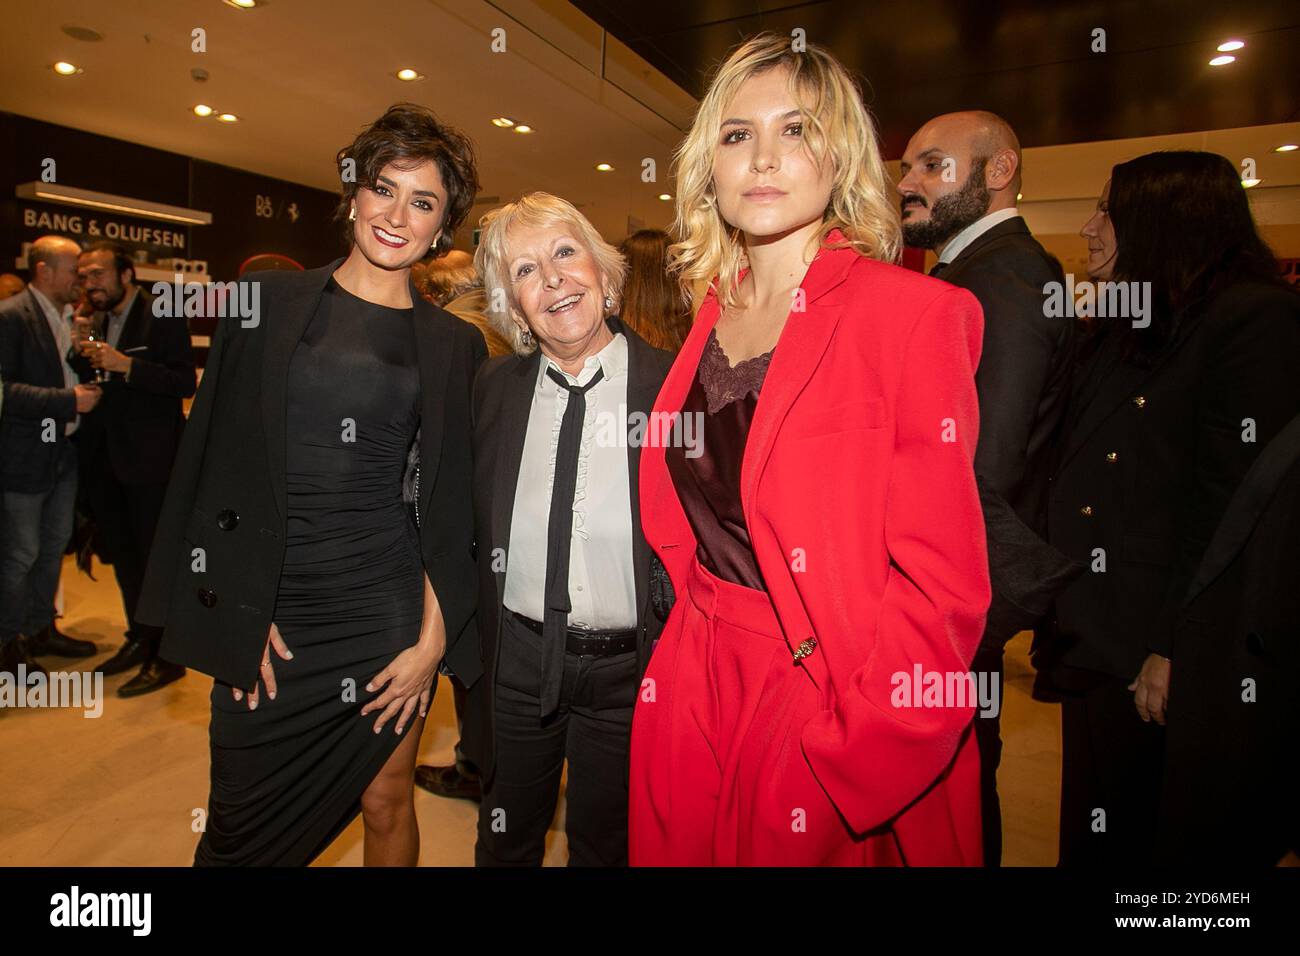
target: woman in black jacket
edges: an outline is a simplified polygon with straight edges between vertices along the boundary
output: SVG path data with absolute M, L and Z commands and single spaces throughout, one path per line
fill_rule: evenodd
M 1179 684 L 1178 609 L 1227 503 L 1259 452 L 1300 410 L 1300 297 L 1281 282 L 1275 260 L 1258 235 L 1236 170 L 1225 157 L 1203 152 L 1152 153 L 1116 166 L 1094 216 L 1082 230 L 1090 249 L 1089 270 L 1096 281 L 1145 284 L 1147 311 L 1097 318 L 1076 377 L 1050 493 L 1049 541 L 1091 569 L 1060 595 L 1036 650 L 1040 692 L 1049 689 L 1063 701 L 1063 774 L 1060 840 L 1061 864 L 1130 863 L 1148 860 L 1155 841 L 1167 695 Z
M 475 857 L 477 866 L 540 866 L 566 766 L 566 827 L 570 866 L 627 866 L 628 762 L 633 707 L 663 620 L 655 613 L 651 550 L 642 531 L 639 478 L 646 419 L 671 363 L 671 355 L 650 345 L 616 316 L 625 267 L 623 258 L 572 204 L 552 194 L 533 192 L 485 216 L 476 261 L 488 289 L 504 291 L 488 315 L 515 353 L 485 362 L 474 386 L 475 511 L 478 543 L 479 609 L 477 620 L 486 674 L 472 695 L 470 730 L 483 785 Z
M 474 610 L 469 399 L 473 376 L 486 351 L 476 330 L 424 301 L 409 279 L 413 262 L 446 251 L 472 203 L 478 184 L 471 144 L 419 106 L 394 105 L 338 156 L 351 249 L 347 258 L 306 273 L 267 273 L 238 285 L 218 329 L 173 473 L 140 604 L 140 619 L 165 626 L 163 657 L 212 674 L 211 795 L 196 864 L 304 865 L 324 849 L 360 810 L 365 817 L 365 864 L 415 865 L 419 852 L 411 786 L 416 752 L 440 663 L 471 683 L 481 667 L 473 633 L 460 640 Z M 408 457 L 419 466 L 404 497 Z

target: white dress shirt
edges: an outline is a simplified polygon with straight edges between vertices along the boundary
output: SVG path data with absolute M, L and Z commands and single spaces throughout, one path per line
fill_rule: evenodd
M 64 387 L 71 389 L 78 383 L 78 377 L 69 364 L 67 356 L 72 346 L 71 318 L 73 309 L 70 304 L 64 306 L 62 312 L 42 293 L 34 286 L 29 286 L 33 297 L 43 312 L 55 341 L 63 371 Z M 74 415 L 73 419 L 65 425 L 65 435 L 70 435 L 74 433 L 79 424 L 79 415 Z
M 563 417 L 570 395 L 545 373 L 554 365 L 571 384 L 586 385 L 600 368 L 605 376 L 587 392 L 574 501 L 569 573 L 570 626 L 591 629 L 630 629 L 637 625 L 631 506 L 626 442 L 596 441 L 611 433 L 599 423 L 618 416 L 625 433 L 628 372 L 627 338 L 617 332 L 611 342 L 595 355 L 588 358 L 576 379 L 542 355 L 533 392 L 514 502 L 504 584 L 505 607 L 539 622 L 544 620 L 548 524 L 557 446 Z
M 942 263 L 950 263 L 976 239 L 982 234 L 1000 223 L 1020 216 L 1019 210 L 1013 207 L 987 214 L 958 233 L 944 248 L 938 259 Z

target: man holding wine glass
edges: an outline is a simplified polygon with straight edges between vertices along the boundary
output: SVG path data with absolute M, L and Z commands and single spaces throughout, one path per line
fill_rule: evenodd
M 124 646 L 98 669 L 108 675 L 139 667 L 139 673 L 117 690 L 120 697 L 131 697 L 157 690 L 185 674 L 185 668 L 158 658 L 162 629 L 137 622 L 135 614 L 148 556 L 184 421 L 181 400 L 194 395 L 197 376 L 185 317 L 156 313 L 152 298 L 135 283 L 134 264 L 122 247 L 108 241 L 90 244 L 79 258 L 78 273 L 86 296 L 76 321 L 78 357 L 75 361 L 83 380 L 99 383 L 104 393 L 100 407 L 87 418 L 78 441 L 85 502 L 100 532 L 121 591 L 128 626 Z

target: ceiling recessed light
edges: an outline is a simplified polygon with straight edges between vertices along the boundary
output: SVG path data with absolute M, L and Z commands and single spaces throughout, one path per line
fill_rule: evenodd
M 657 198 L 662 201 L 669 201 L 673 198 L 671 194 L 665 193 L 661 193 Z
M 524 134 L 532 133 L 533 128 L 525 124 L 520 124 L 513 127 L 513 132 Z
M 252 9 L 257 6 L 258 0 L 222 0 L 228 5 L 240 9 Z
M 1284 144 L 1275 148 L 1274 152 L 1281 153 L 1295 151 L 1300 147 L 1295 144 Z
M 64 61 L 60 61 L 53 64 L 52 69 L 61 76 L 69 76 L 81 73 L 82 69 L 71 63 Z
M 222 122 L 233 123 L 239 120 L 235 114 L 226 112 L 219 114 L 217 118 Z
M 1244 41 L 1234 39 L 1222 43 L 1217 46 L 1217 51 L 1223 53 L 1231 52 L 1242 49 L 1245 45 Z
M 607 163 L 602 163 L 595 164 L 595 170 L 603 172 L 609 172 L 614 170 L 613 166 Z
M 198 104 L 193 107 L 193 111 L 196 116 L 203 117 L 211 116 L 214 111 L 213 108 L 205 104 Z
M 423 75 L 412 69 L 408 68 L 404 68 L 396 71 L 396 76 L 399 80 L 406 81 L 412 81 L 423 78 Z
M 515 124 L 513 120 L 507 117 L 498 117 L 491 120 L 494 125 L 501 128 L 508 128 L 514 126 Z
M 1252 188 L 1260 184 L 1263 180 L 1256 178 L 1250 179 L 1243 179 L 1242 184 L 1244 188 Z
M 1235 62 L 1236 57 L 1229 55 L 1221 55 L 1208 61 L 1210 66 L 1220 66 L 1229 64 Z

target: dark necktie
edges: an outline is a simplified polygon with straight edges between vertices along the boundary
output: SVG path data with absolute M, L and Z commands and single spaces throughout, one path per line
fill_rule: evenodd
M 540 706 L 543 719 L 559 707 L 566 637 L 571 604 L 569 590 L 569 571 L 573 513 L 572 508 L 576 487 L 581 439 L 586 407 L 586 392 L 603 379 L 603 369 L 599 369 L 585 386 L 572 385 L 554 366 L 547 368 L 548 377 L 569 392 L 556 449 L 555 468 L 548 523 Z

